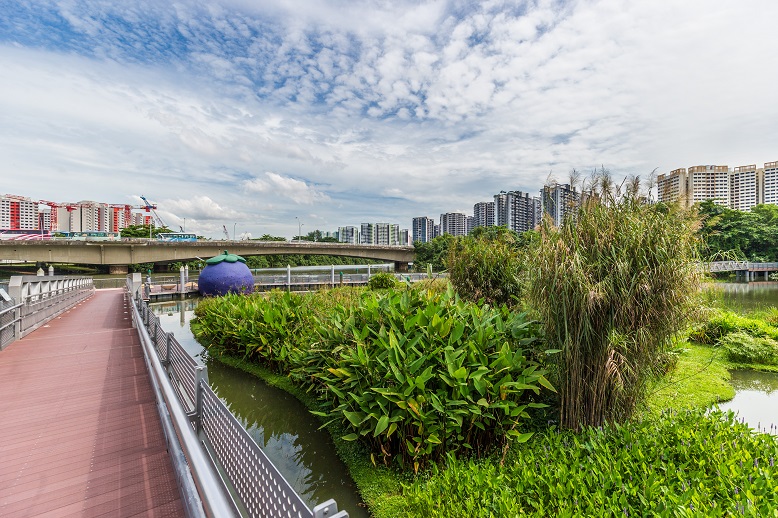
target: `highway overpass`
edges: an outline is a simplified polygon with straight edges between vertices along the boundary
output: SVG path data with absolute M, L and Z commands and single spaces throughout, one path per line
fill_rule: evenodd
M 189 261 L 209 258 L 226 251 L 243 256 L 293 254 L 302 255 L 328 255 L 380 260 L 386 262 L 394 262 L 397 271 L 407 271 L 408 264 L 414 260 L 414 248 L 407 247 L 310 242 L 232 241 L 167 242 L 144 239 L 127 239 L 119 241 L 78 241 L 53 239 L 37 241 L 0 241 L 0 260 L 52 263 L 109 265 L 112 273 L 125 273 L 127 264 L 152 263 L 161 264 L 180 261 Z

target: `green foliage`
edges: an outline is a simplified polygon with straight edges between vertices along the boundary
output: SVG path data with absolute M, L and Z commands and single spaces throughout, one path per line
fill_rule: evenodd
M 778 206 L 770 204 L 754 206 L 748 213 L 720 206 L 711 201 L 707 201 L 698 205 L 703 224 L 700 230 L 700 234 L 707 246 L 707 254 L 712 257 L 724 256 L 755 261 L 778 261 L 778 242 L 775 238 L 778 233 Z
M 459 239 L 449 234 L 444 234 L 433 239 L 426 243 L 418 242 L 414 242 L 415 255 L 414 264 L 414 270 L 423 272 L 427 270 L 428 264 L 432 270 L 437 272 L 445 270 L 447 266 L 446 262 L 451 244 Z
M 252 238 L 252 240 L 265 241 L 274 241 L 285 242 L 287 241 L 285 237 L 279 236 L 274 236 L 267 234 L 265 234 L 258 238 Z
M 335 256 L 323 255 L 305 255 L 283 254 L 271 255 L 246 256 L 246 265 L 251 269 L 274 268 L 283 268 L 288 265 L 293 267 L 298 266 L 312 266 L 370 264 L 382 263 L 382 261 L 359 258 Z
M 407 516 L 447 517 L 555 516 L 775 516 L 774 511 L 778 506 L 778 471 L 774 467 L 778 454 L 778 441 L 766 434 L 754 434 L 731 413 L 696 411 L 664 414 L 655 420 L 585 429 L 579 435 L 551 430 L 516 448 L 503 467 L 493 463 L 460 460 L 450 457 L 445 470 L 434 467 L 426 480 L 419 480 L 406 488 L 405 495 L 408 500 Z
M 478 227 L 467 237 L 452 242 L 449 249 L 448 264 L 450 281 L 459 295 L 467 300 L 474 301 L 482 300 L 489 304 L 517 305 L 522 293 L 522 279 L 523 263 L 516 233 L 504 227 Z
M 755 315 L 747 316 L 740 315 L 732 311 L 722 310 L 713 310 L 704 322 L 693 327 L 689 333 L 689 339 L 695 342 L 708 345 L 717 345 L 727 334 L 738 332 L 744 332 L 754 337 L 768 337 L 774 340 L 778 340 L 778 327 Z M 768 318 L 773 313 L 767 314 Z
M 599 426 L 606 422 L 628 419 L 644 394 L 647 382 L 664 370 L 665 353 L 673 336 L 683 327 L 695 308 L 694 297 L 698 291 L 699 273 L 696 263 L 697 243 L 693 215 L 678 208 L 643 203 L 636 181 L 628 184 L 625 192 L 614 191 L 609 176 L 602 172 L 596 179 L 587 202 L 557 229 L 548 219 L 542 224 L 537 244 L 528 255 L 529 303 L 539 314 L 549 346 L 563 351 L 558 359 L 556 384 L 560 387 L 560 421 L 563 427 L 577 429 L 584 425 Z
M 394 275 L 386 272 L 380 272 L 371 276 L 367 284 L 367 285 L 370 290 L 390 289 L 397 287 L 398 282 Z
M 440 461 L 444 453 L 465 450 L 481 455 L 510 439 L 525 440 L 532 434 L 522 433 L 519 422 L 529 416 L 529 409 L 544 406 L 532 401 L 525 392 L 537 394 L 542 386 L 550 387 L 539 364 L 528 357 L 536 335 L 535 325 L 526 321 L 523 315 L 467 303 L 459 299 L 452 291 L 442 294 L 406 290 L 400 293 L 366 295 L 359 306 L 330 315 L 328 324 L 319 327 L 324 348 L 332 351 L 330 367 L 314 376 L 325 386 L 334 408 L 328 415 L 345 423 L 353 430 L 347 440 L 361 439 L 371 445 L 375 458 L 386 464 L 393 462 L 416 469 L 431 460 Z
M 586 429 L 580 435 L 549 431 L 515 448 L 505 465 L 448 457 L 446 469 L 434 467 L 427 479 L 419 480 L 406 488 L 407 508 L 403 511 L 405 516 L 445 517 L 563 516 L 774 516 L 778 503 L 778 470 L 773 466 L 778 458 L 778 441 L 770 435 L 755 434 L 730 413 L 696 411 L 664 414 L 656 420 Z
M 722 348 L 726 351 L 727 357 L 730 361 L 744 363 L 774 365 L 778 365 L 778 341 L 771 338 L 763 337 L 757 337 L 745 332 L 740 331 L 730 333 L 724 336 L 719 343 Z
M 144 238 L 155 237 L 159 234 L 173 232 L 172 230 L 166 227 L 158 227 L 151 225 L 130 225 L 130 226 L 123 228 L 120 233 L 122 238 Z
M 522 315 L 462 301 L 451 290 L 441 293 L 412 289 L 395 292 L 332 290 L 303 296 L 275 291 L 268 297 L 231 295 L 202 301 L 196 309 L 192 328 L 196 337 L 211 348 L 266 365 L 309 390 L 317 391 L 329 409 L 327 415 L 347 428 L 346 440 L 361 440 L 371 447 L 375 461 L 419 468 L 431 460 L 440 460 L 445 451 L 467 451 L 482 455 L 512 439 L 522 441 L 530 436 L 520 428 L 521 420 L 529 416 L 530 409 L 543 406 L 532 399 L 542 386 L 551 387 L 533 353 L 538 328 Z

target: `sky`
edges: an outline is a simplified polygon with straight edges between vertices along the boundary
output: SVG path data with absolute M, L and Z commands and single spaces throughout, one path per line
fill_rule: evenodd
M 475 202 L 490 201 L 500 191 L 519 190 L 535 194 L 551 179 L 564 183 L 573 168 L 584 174 L 604 166 L 617 179 L 703 164 L 738 166 L 778 160 L 778 3 L 774 0 L 570 0 L 502 1 L 190 0 L 0 0 L 0 192 L 62 202 L 89 200 L 120 204 L 141 204 L 141 194 L 157 205 L 160 217 L 169 227 L 221 238 L 224 225 L 230 234 L 291 236 L 368 222 L 390 222 L 411 229 L 412 218 L 456 211 L 471 215 Z

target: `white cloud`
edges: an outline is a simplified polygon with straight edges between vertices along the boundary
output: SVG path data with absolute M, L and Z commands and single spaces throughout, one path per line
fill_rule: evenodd
M 778 39 L 771 37 L 778 4 L 769 0 L 660 2 L 624 2 L 619 0 L 447 1 L 347 2 L 343 0 L 269 0 L 259 5 L 248 0 L 165 2 L 60 1 L 47 4 L 17 2 L 0 16 L 26 15 L 27 24 L 9 24 L 0 41 L 0 177 L 5 191 L 46 199 L 94 199 L 119 204 L 139 189 L 160 202 L 160 213 L 219 234 L 224 223 L 247 225 L 243 232 L 292 236 L 298 231 L 294 219 L 301 205 L 316 207 L 316 223 L 324 230 L 381 219 L 409 226 L 412 216 L 440 214 L 487 199 L 504 188 L 536 192 L 550 171 L 563 178 L 572 167 L 585 171 L 604 164 L 618 175 L 708 163 L 742 164 L 778 160 L 775 93 L 778 71 L 769 65 L 778 53 Z M 60 13 L 62 24 L 46 25 Z
M 313 186 L 308 184 L 304 181 L 282 175 L 272 172 L 266 172 L 263 177 L 250 179 L 243 182 L 244 188 L 250 193 L 260 193 L 268 195 L 271 197 L 281 197 L 286 198 L 300 205 L 312 205 L 318 202 L 326 202 L 331 199 L 324 193 L 319 191 Z

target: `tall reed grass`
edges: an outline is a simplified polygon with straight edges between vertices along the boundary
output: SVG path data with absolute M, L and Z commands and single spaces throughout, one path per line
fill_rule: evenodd
M 696 215 L 679 207 L 646 203 L 639 193 L 639 182 L 635 180 L 616 187 L 608 174 L 603 172 L 594 179 L 583 203 L 559 228 L 544 219 L 536 247 L 528 254 L 529 304 L 537 310 L 551 348 L 560 349 L 555 380 L 560 396 L 560 421 L 563 427 L 577 430 L 584 426 L 600 426 L 609 421 L 621 421 L 630 417 L 650 378 L 661 371 L 663 354 L 675 333 L 682 329 L 694 310 L 700 275 L 696 263 L 698 246 Z

